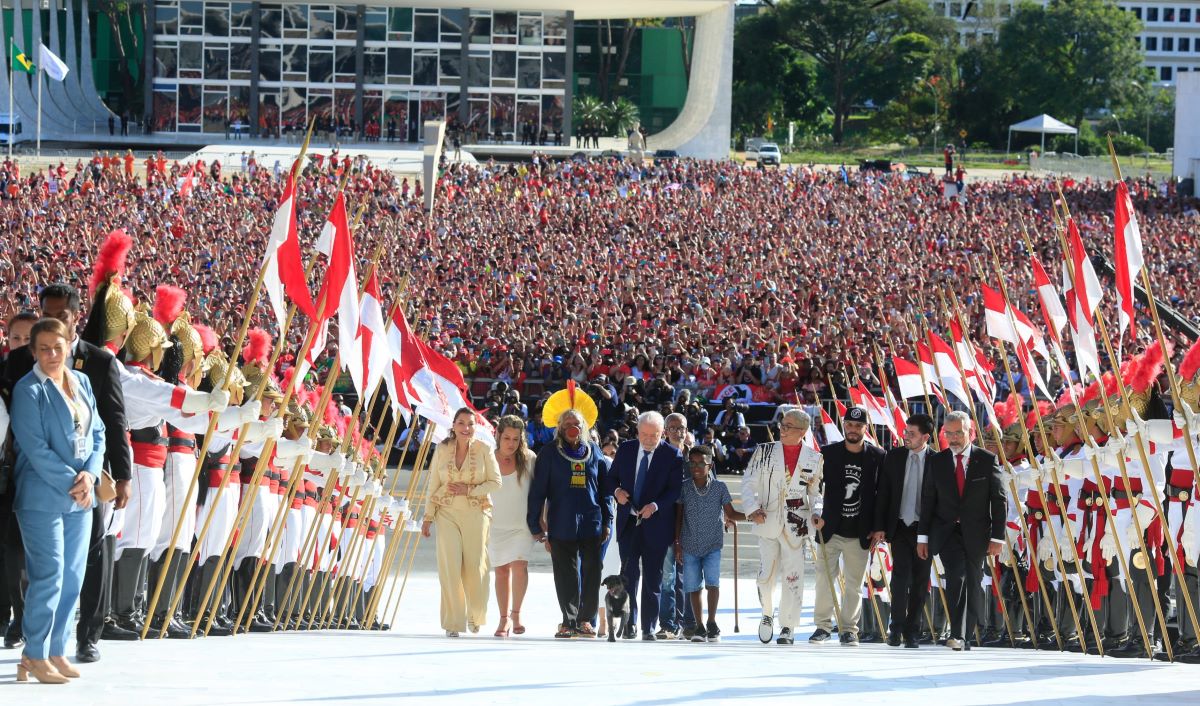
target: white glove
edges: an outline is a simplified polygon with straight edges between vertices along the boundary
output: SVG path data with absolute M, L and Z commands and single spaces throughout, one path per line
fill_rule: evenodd
M 229 398 L 229 392 L 219 389 L 206 393 L 188 389 L 185 393 L 184 399 L 179 410 L 187 414 L 196 414 L 206 412 L 221 412 L 228 406 Z
M 1050 471 L 1047 476 L 1047 480 L 1053 479 L 1055 472 L 1061 477 L 1063 474 L 1063 461 L 1055 449 L 1051 449 L 1045 454 L 1042 462 L 1043 472 Z
M 393 510 L 395 514 L 408 511 L 409 507 L 406 499 L 402 498 L 393 498 Z
M 319 452 L 313 452 L 308 464 L 311 469 L 318 471 L 329 471 L 342 468 L 345 461 L 345 455 L 340 452 L 327 453 Z
M 372 478 L 368 482 L 367 486 L 369 495 L 377 497 L 380 496 L 382 492 L 382 486 L 378 480 Z
M 350 478 L 347 484 L 348 488 L 355 489 L 361 488 L 367 483 L 367 476 L 361 467 L 357 467 L 354 473 Z
M 1089 459 L 1080 456 L 1062 460 L 1059 468 L 1060 476 L 1064 479 L 1070 478 L 1081 479 L 1087 478 L 1093 476 L 1093 466 Z
M 306 458 L 311 454 L 312 448 L 312 442 L 307 436 L 294 440 L 280 438 L 276 443 L 276 457 L 281 461 L 286 461 L 291 462 L 299 458 Z
M 258 421 L 261 413 L 261 401 L 252 401 L 239 406 L 229 406 L 218 415 L 217 430 L 226 431 Z
M 277 439 L 283 434 L 283 423 L 281 419 L 277 418 L 272 418 L 267 420 L 251 422 L 246 425 L 245 439 L 246 443 L 252 443 L 263 442 L 269 439 Z
M 1039 538 L 1037 549 L 1037 562 L 1043 562 L 1054 559 L 1053 546 L 1053 542 L 1048 535 L 1044 535 Z
M 242 424 L 247 424 L 259 420 L 261 415 L 262 403 L 258 400 L 253 400 L 240 405 L 240 415 Z
M 1175 406 L 1175 416 L 1176 424 L 1181 428 L 1185 429 L 1187 433 L 1194 435 L 1200 433 L 1200 420 L 1197 419 L 1197 414 L 1186 401 L 1180 400 Z
M 1130 405 L 1129 406 L 1131 417 L 1126 423 L 1127 431 L 1131 426 L 1144 436 L 1146 435 L 1146 422 L 1141 416 L 1137 409 Z
M 1134 510 L 1138 522 L 1143 531 L 1147 529 L 1157 516 L 1155 508 L 1139 502 Z M 1131 546 L 1139 544 L 1134 536 L 1134 540 Z
M 1102 556 L 1106 563 L 1110 562 L 1118 555 L 1118 551 L 1115 537 L 1111 529 L 1105 532 L 1104 536 L 1100 539 L 1100 547 Z M 1099 571 L 1099 568 L 1093 566 L 1093 572 Z
M 342 465 L 341 471 L 341 475 L 348 478 L 353 475 L 357 467 L 356 462 L 350 457 L 346 457 Z
M 1145 429 L 1143 433 L 1143 439 L 1159 445 L 1166 445 L 1174 442 L 1176 425 L 1170 420 L 1156 419 L 1145 422 Z

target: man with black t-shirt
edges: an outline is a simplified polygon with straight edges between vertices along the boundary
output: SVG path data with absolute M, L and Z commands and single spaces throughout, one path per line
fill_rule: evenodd
M 814 617 L 817 628 L 809 639 L 809 643 L 820 644 L 830 639 L 835 609 L 831 588 L 837 581 L 840 561 L 843 577 L 837 622 L 841 643 L 847 646 L 857 646 L 862 604 L 860 597 L 868 560 L 874 516 L 876 480 L 885 455 L 879 447 L 865 445 L 864 439 L 869 420 L 865 410 L 857 406 L 848 411 L 843 420 L 844 441 L 822 447 L 824 492 L 813 505 L 812 524 L 817 531 L 816 569 L 823 576 L 817 581 Z

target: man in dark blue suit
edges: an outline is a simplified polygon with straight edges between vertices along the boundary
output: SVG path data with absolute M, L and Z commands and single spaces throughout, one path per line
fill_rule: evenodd
M 658 612 L 663 564 L 667 550 L 674 540 L 676 504 L 682 484 L 683 460 L 678 450 L 663 441 L 665 422 L 658 412 L 645 412 L 638 419 L 638 439 L 625 442 L 619 448 L 609 475 L 610 490 L 618 503 L 615 525 L 622 564 L 622 575 L 626 578 L 631 604 L 631 623 L 624 638 L 632 638 L 634 627 L 638 620 L 638 606 L 642 605 L 641 622 L 643 640 L 653 641 Z M 642 582 L 639 600 L 639 578 Z

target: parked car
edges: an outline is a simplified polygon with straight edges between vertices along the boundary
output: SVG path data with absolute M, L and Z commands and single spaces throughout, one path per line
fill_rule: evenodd
M 669 164 L 670 162 L 679 158 L 678 152 L 674 150 L 669 150 L 661 149 L 655 151 L 653 155 L 654 165 L 665 164 Z
M 761 166 L 772 165 L 779 166 L 781 163 L 781 153 L 779 147 L 774 143 L 764 143 L 759 148 L 756 154 L 756 162 Z

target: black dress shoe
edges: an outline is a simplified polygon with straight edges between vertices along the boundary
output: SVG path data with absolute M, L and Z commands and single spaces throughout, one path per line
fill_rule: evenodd
M 257 614 L 251 623 L 249 628 L 250 632 L 261 633 L 268 633 L 273 631 L 273 623 L 267 621 L 265 616 L 261 614 Z
M 163 623 L 166 622 L 166 637 L 170 639 L 190 639 L 191 635 L 191 630 L 180 625 L 173 619 L 165 622 L 163 616 L 155 616 L 151 621 L 151 627 L 147 637 L 152 636 L 156 638 L 162 633 Z
M 902 641 L 902 637 L 900 633 L 895 631 L 893 631 L 888 633 L 887 644 L 892 647 L 896 647 L 900 645 Z
M 621 638 L 629 640 L 631 639 L 635 639 L 636 635 L 636 628 L 631 625 L 626 628 Z
M 93 663 L 99 661 L 100 655 L 98 648 L 94 643 L 82 643 L 77 645 L 76 661 L 83 663 Z
M 859 636 L 859 642 L 866 644 L 875 644 L 884 642 L 884 639 L 877 633 L 871 632 L 869 633 L 865 633 Z
M 1106 656 L 1117 658 L 1135 658 L 1147 659 L 1153 655 L 1148 654 L 1140 640 L 1131 640 L 1122 645 L 1106 652 Z
M 144 621 L 136 614 L 117 615 L 115 621 L 116 626 L 127 631 L 133 632 L 139 636 L 141 635 L 144 627 Z
M 214 620 L 208 633 L 208 635 L 218 637 L 231 636 L 233 633 L 231 628 L 222 624 L 220 620 Z M 200 625 L 202 626 L 207 622 L 205 617 L 198 619 Z M 196 635 L 201 635 L 205 633 L 201 630 Z
M 919 648 L 919 642 L 917 638 L 913 636 L 909 636 L 904 639 L 904 648 L 915 649 Z
M 116 623 L 106 619 L 101 635 L 101 639 L 121 641 L 135 641 L 140 640 L 140 630 L 136 632 L 130 630 L 122 627 Z

